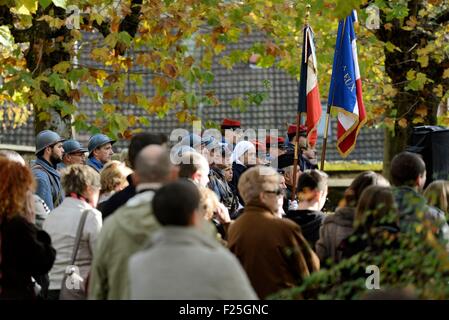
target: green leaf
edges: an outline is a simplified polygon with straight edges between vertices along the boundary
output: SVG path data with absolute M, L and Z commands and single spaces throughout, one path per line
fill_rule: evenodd
M 64 117 L 68 115 L 71 115 L 75 113 L 77 109 L 74 105 L 64 102 L 63 101 L 61 111 L 61 115 Z
M 110 33 L 104 40 L 105 45 L 111 48 L 114 48 L 116 45 L 119 39 L 119 37 L 118 33 L 114 32 L 112 33 Z
M 119 40 L 117 41 L 124 44 L 128 47 L 130 46 L 132 39 L 132 37 L 125 31 L 123 31 L 119 33 L 117 39 Z
M 57 93 L 62 93 L 62 91 L 65 91 L 67 94 L 69 90 L 69 88 L 67 80 L 63 79 L 56 73 L 52 73 L 48 78 L 48 82 L 50 85 L 50 86 L 54 87 Z
M 72 69 L 67 75 L 68 80 L 76 83 L 77 82 L 89 71 L 85 68 L 75 68 L 77 69 Z
M 40 6 L 44 9 L 48 7 L 52 2 L 52 0 L 39 0 L 39 2 Z
M 142 116 L 138 118 L 139 122 L 144 126 L 148 127 L 150 126 L 150 122 L 148 118 L 144 116 Z
M 58 7 L 65 9 L 67 8 L 67 0 L 52 0 L 53 4 Z
M 385 43 L 385 48 L 390 52 L 394 52 L 395 50 L 401 52 L 401 49 L 399 48 L 389 41 Z
M 12 47 L 14 43 L 14 39 L 10 32 L 9 28 L 7 26 L 3 25 L 4 26 L 0 26 L 0 44 L 7 48 L 12 48 Z
M 36 0 L 16 0 L 17 14 L 28 15 L 30 15 L 36 13 L 38 6 L 38 1 Z
M 407 74 L 407 79 L 410 81 L 405 88 L 405 90 L 419 91 L 423 90 L 424 86 L 428 83 L 433 83 L 434 81 L 430 79 L 428 79 L 424 73 L 420 73 L 420 72 L 416 73 L 412 70 L 408 70 L 410 71 Z

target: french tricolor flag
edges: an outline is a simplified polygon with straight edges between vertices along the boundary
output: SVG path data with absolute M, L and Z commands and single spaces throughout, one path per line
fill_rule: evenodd
M 302 55 L 301 72 L 299 90 L 298 111 L 302 114 L 306 114 L 306 121 L 308 141 L 310 146 L 314 147 L 317 140 L 317 127 L 322 113 L 322 109 L 320 99 L 317 76 L 317 61 L 315 52 L 313 32 L 309 25 L 306 25 L 304 29 L 303 48 Z
M 334 58 L 332 74 L 328 100 L 328 105 L 338 112 L 337 139 L 337 148 L 342 157 L 347 157 L 354 148 L 359 131 L 366 121 L 366 113 L 362 96 L 362 85 L 359 68 L 357 54 L 356 37 L 354 29 L 354 23 L 357 22 L 357 15 L 355 9 L 344 21 L 340 21 L 339 25 Z

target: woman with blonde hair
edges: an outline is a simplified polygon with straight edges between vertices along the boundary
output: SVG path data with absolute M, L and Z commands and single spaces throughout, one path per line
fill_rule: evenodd
M 122 190 L 128 186 L 127 176 L 131 174 L 132 170 L 123 163 L 119 161 L 113 160 L 106 164 L 100 174 L 101 189 L 99 203 L 106 201 L 115 193 Z
M 2 179 L 0 186 L 0 300 L 7 299 L 36 299 L 39 293 L 39 287 L 35 284 L 34 279 L 45 276 L 52 266 L 55 259 L 55 251 L 51 244 L 51 239 L 45 231 L 40 230 L 34 225 L 35 219 L 35 214 L 31 199 L 29 195 L 34 191 L 35 183 L 30 169 L 18 162 L 9 160 L 0 156 L 0 175 Z
M 200 205 L 199 209 L 205 220 L 212 222 L 217 230 L 219 240 L 227 240 L 227 235 L 228 229 L 231 223 L 230 215 L 228 210 L 224 204 L 220 203 L 217 195 L 211 189 L 203 187 L 199 187 L 200 197 Z
M 240 178 L 238 188 L 246 205 L 241 216 L 233 222 L 229 228 L 228 237 L 228 246 L 240 261 L 247 273 L 253 287 L 261 300 L 280 290 L 295 286 L 312 272 L 319 269 L 319 260 L 302 235 L 300 227 L 294 222 L 288 219 L 281 219 L 277 217 L 280 204 L 279 200 L 283 195 L 280 185 L 280 176 L 272 167 L 256 166 L 244 172 Z
M 51 236 L 56 248 L 57 254 L 55 263 L 50 273 L 49 299 L 58 299 L 62 285 L 63 278 L 74 257 L 74 264 L 78 269 L 82 287 L 85 291 L 85 284 L 89 273 L 96 241 L 102 226 L 102 217 L 100 212 L 95 209 L 98 201 L 100 189 L 100 175 L 92 168 L 86 165 L 75 164 L 64 169 L 61 174 L 62 176 L 61 180 L 66 196 L 61 205 L 54 209 L 47 218 L 44 223 L 44 228 Z M 79 240 L 77 238 L 79 229 L 81 231 Z M 77 239 L 79 243 L 78 249 L 76 251 L 77 244 Z
M 446 216 L 449 214 L 449 181 L 443 180 L 436 180 L 428 185 L 424 192 L 424 196 L 427 200 L 429 205 L 437 208 L 443 211 Z

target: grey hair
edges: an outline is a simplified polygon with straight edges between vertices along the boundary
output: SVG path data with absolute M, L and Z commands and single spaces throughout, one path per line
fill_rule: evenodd
M 0 157 L 4 157 L 8 159 L 9 160 L 20 163 L 20 164 L 25 165 L 25 161 L 23 157 L 17 152 L 13 150 L 3 149 L 1 150 L 0 151 Z
M 101 188 L 100 176 L 94 169 L 87 165 L 77 164 L 73 164 L 63 169 L 61 173 L 61 183 L 64 190 L 66 194 L 73 193 L 81 195 L 85 192 L 87 187 L 90 186 Z
M 170 155 L 166 147 L 158 145 L 148 145 L 140 151 L 136 159 L 135 167 L 136 169 L 136 173 L 140 179 L 140 182 L 148 183 L 157 182 L 161 182 L 166 181 L 170 174 L 172 167 L 170 159 Z

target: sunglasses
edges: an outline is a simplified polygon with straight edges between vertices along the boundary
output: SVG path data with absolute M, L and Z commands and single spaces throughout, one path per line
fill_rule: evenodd
M 280 189 L 276 189 L 278 190 L 269 191 L 267 190 L 263 192 L 274 194 L 278 196 L 283 195 L 284 195 L 284 190 Z

